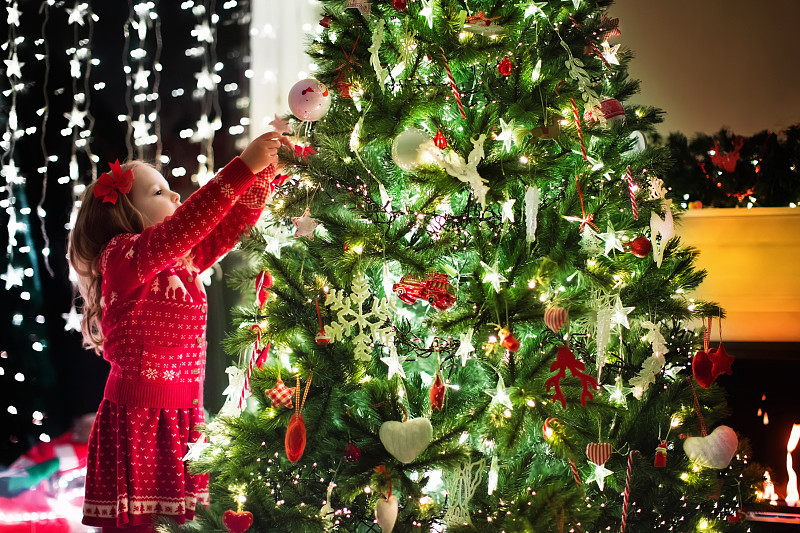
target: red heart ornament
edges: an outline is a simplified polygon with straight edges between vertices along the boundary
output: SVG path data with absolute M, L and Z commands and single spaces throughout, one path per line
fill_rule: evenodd
M 611 456 L 613 449 L 611 443 L 590 443 L 587 445 L 586 452 L 587 458 L 593 463 L 597 465 L 603 465 Z
M 300 413 L 295 413 L 291 418 L 288 426 L 285 438 L 285 448 L 288 459 L 292 462 L 297 462 L 303 454 L 306 443 L 306 430 L 303 417 Z
M 713 363 L 707 352 L 703 350 L 699 350 L 695 355 L 692 362 L 692 366 L 693 374 L 698 383 L 704 388 L 708 388 L 713 383 L 715 379 L 713 372 Z
M 223 515 L 223 522 L 227 529 L 232 533 L 243 533 L 252 526 L 253 516 L 251 512 L 247 511 L 238 512 L 231 510 L 226 510 Z

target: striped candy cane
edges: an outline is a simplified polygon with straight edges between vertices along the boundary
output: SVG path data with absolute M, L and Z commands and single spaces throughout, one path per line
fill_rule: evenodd
M 631 474 L 634 454 L 639 452 L 636 450 L 632 450 L 629 454 L 627 468 L 625 489 L 623 495 L 622 524 L 621 522 L 621 533 L 625 533 L 628 513 L 628 506 L 630 494 L 630 490 Z
M 249 382 L 253 367 L 258 356 L 258 350 L 261 338 L 262 330 L 256 323 L 250 329 L 257 331 L 257 337 L 251 354 L 248 363 L 248 367 L 237 407 L 242 408 L 246 399 L 246 395 L 249 390 Z
M 581 479 L 575 462 L 571 459 L 570 460 L 570 465 L 573 475 L 573 476 L 578 487 L 581 488 L 582 486 Z
M 467 119 L 465 112 L 461 99 L 461 97 L 456 84 L 450 68 L 449 63 L 446 57 L 444 50 L 440 48 L 442 54 L 445 62 L 445 66 L 448 76 L 452 91 L 454 95 L 458 105 L 462 119 Z
M 635 196 L 638 187 L 634 181 L 632 175 L 632 170 L 630 166 L 628 166 L 626 171 L 625 178 L 628 184 L 629 188 L 629 192 L 633 215 L 635 217 L 633 218 L 638 220 L 638 208 Z

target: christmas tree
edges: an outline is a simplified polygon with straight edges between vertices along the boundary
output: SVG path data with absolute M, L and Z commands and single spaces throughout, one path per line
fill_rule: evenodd
M 625 73 L 632 54 L 616 44 L 618 21 L 606 13 L 612 1 L 323 0 L 322 29 L 308 44 L 317 77 L 297 83 L 288 98 L 292 116 L 272 122 L 296 142 L 294 153 L 284 155 L 289 179 L 276 191 L 263 221 L 242 243 L 252 263 L 229 278 L 248 297 L 225 344 L 234 361 L 225 405 L 187 455 L 198 471 L 212 472 L 212 513 L 205 515 L 204 527 L 260 531 L 646 531 L 737 530 L 755 471 L 731 427 L 720 425 L 726 415 L 723 390 L 714 381 L 734 360 L 710 333 L 711 321 L 725 316 L 718 305 L 689 298 L 705 275 L 693 267 L 698 251 L 681 245 L 674 232 L 673 206 L 659 177 L 670 164 L 666 148 L 645 147 L 644 138 L 661 119 L 657 108 L 624 106 L 639 85 Z M 701 318 L 706 336 L 687 328 Z

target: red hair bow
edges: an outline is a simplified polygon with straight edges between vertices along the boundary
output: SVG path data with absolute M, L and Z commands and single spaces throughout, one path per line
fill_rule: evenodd
M 103 203 L 108 202 L 115 204 L 118 197 L 118 193 L 126 194 L 130 192 L 134 176 L 132 169 L 129 169 L 123 173 L 118 158 L 114 163 L 110 164 L 111 173 L 105 173 L 100 176 L 97 181 L 94 188 L 94 194 L 95 198 L 103 198 Z

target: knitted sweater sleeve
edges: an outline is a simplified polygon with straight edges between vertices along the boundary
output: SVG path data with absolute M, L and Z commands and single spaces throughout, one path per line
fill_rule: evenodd
M 121 289 L 123 282 L 128 289 L 142 284 L 174 261 L 184 256 L 198 244 L 218 225 L 256 178 L 242 160 L 237 157 L 224 168 L 210 181 L 191 195 L 173 214 L 160 223 L 146 228 L 138 235 L 126 240 L 129 244 L 125 246 L 115 246 L 119 241 L 112 240 L 104 253 L 103 262 L 108 264 L 118 282 L 112 284 Z
M 204 271 L 211 266 L 238 243 L 239 237 L 247 228 L 256 224 L 264 208 L 271 191 L 270 181 L 274 178 L 274 166 L 270 166 L 258 173 L 254 182 L 242 195 L 233 207 L 216 226 L 192 251 L 192 260 L 194 267 L 200 271 Z

